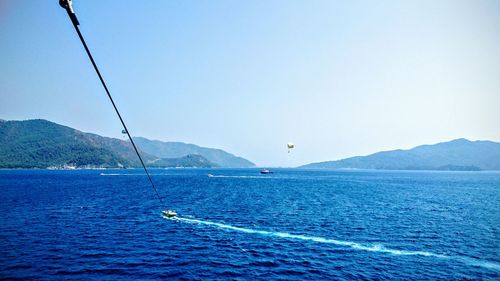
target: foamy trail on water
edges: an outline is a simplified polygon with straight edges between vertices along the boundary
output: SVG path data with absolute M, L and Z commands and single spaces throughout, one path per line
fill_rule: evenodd
M 98 175 L 103 176 L 146 176 L 146 174 L 136 173 L 101 173 Z M 151 174 L 149 175 L 160 176 L 171 176 L 173 175 L 165 174 Z
M 387 248 L 380 244 L 371 245 L 339 240 L 320 237 L 300 235 L 283 232 L 277 232 L 261 230 L 257 230 L 233 226 L 215 222 L 194 219 L 177 217 L 172 219 L 184 222 L 201 224 L 239 232 L 262 235 L 264 236 L 277 237 L 287 239 L 297 239 L 314 242 L 332 244 L 340 246 L 349 247 L 356 250 L 384 253 L 403 256 L 419 256 L 432 257 L 442 259 L 447 259 L 461 262 L 468 265 L 477 266 L 493 270 L 500 271 L 500 264 L 489 261 L 485 261 L 463 256 L 450 256 L 424 251 L 399 250 L 395 249 Z
M 210 175 L 207 177 L 214 178 L 234 178 L 251 179 L 270 179 L 275 178 L 277 177 L 261 176 L 254 176 L 236 175 Z
M 252 179 L 272 179 L 272 178 L 276 179 L 278 177 L 261 176 L 257 176 L 233 175 L 235 176 L 229 175 L 210 175 L 207 177 L 212 178 L 231 178 Z M 146 174 L 138 173 L 101 173 L 98 175 L 103 176 L 146 176 Z M 168 174 L 154 173 L 150 173 L 150 175 L 159 176 L 177 176 L 180 174 Z

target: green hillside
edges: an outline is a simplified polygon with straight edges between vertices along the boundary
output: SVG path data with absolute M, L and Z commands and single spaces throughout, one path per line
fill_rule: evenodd
M 196 145 L 179 142 L 166 142 L 155 140 L 151 140 L 140 137 L 135 137 L 134 142 L 145 152 L 164 158 L 182 157 L 191 154 L 200 155 L 221 167 L 242 168 L 254 167 L 255 164 L 241 157 L 236 156 L 220 149 L 201 147 Z
M 130 143 L 119 139 L 103 137 L 95 134 L 86 133 L 48 121 L 39 119 L 37 120 L 15 121 L 0 121 L 0 168 L 40 168 L 70 166 L 81 167 L 139 167 L 140 163 Z M 175 159 L 162 159 L 147 153 L 140 152 L 146 163 L 150 163 L 158 167 L 210 167 L 217 166 L 201 156 L 192 156 Z
M 349 169 L 375 169 L 398 170 L 500 170 L 500 143 L 489 141 L 470 141 L 466 139 L 459 139 L 451 141 L 431 145 L 423 145 L 407 150 L 397 150 L 380 152 L 365 156 L 358 156 L 335 161 L 329 161 L 309 164 L 301 167 L 305 168 Z

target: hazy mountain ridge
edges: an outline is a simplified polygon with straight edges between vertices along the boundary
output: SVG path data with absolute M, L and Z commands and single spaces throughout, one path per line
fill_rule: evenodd
M 166 142 L 155 140 L 151 140 L 141 137 L 134 137 L 134 142 L 145 152 L 165 158 L 181 157 L 190 154 L 203 156 L 211 162 L 215 163 L 221 167 L 243 168 L 254 167 L 255 164 L 241 157 L 236 156 L 221 149 L 208 148 L 181 142 Z
M 103 137 L 95 134 L 82 132 L 72 128 L 41 119 L 20 121 L 0 121 L 0 168 L 35 168 L 64 167 L 68 166 L 89 168 L 94 167 L 112 168 L 117 167 L 139 167 L 140 163 L 130 142 L 114 138 Z M 184 157 L 164 159 L 141 151 L 141 155 L 145 162 L 157 167 L 214 167 L 219 166 L 199 155 L 184 155 Z
M 306 168 L 347 169 L 375 169 L 398 170 L 500 170 L 500 143 L 491 141 L 470 141 L 466 139 L 458 139 L 447 142 L 443 142 L 432 145 L 423 145 L 407 150 L 396 150 L 379 152 L 366 156 L 359 156 L 333 161 L 328 161 L 308 164 L 300 167 Z
M 189 167 L 204 168 L 208 168 L 219 167 L 219 165 L 212 162 L 200 155 L 193 154 L 189 154 L 178 158 L 161 158 L 146 164 L 150 167 Z

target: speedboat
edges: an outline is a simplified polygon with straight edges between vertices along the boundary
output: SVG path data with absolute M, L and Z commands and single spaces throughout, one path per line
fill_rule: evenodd
M 167 218 L 172 218 L 177 216 L 177 213 L 175 211 L 171 210 L 164 210 L 163 212 L 162 210 L 162 215 Z
M 263 174 L 272 174 L 273 172 L 267 169 L 263 169 L 265 170 L 261 170 L 260 173 Z

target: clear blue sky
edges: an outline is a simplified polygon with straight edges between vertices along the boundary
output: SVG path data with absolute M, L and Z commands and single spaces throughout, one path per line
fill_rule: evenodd
M 81 23 L 81 29 L 132 133 L 137 136 L 169 141 L 180 141 L 221 148 L 249 159 L 260 165 L 289 166 L 366 154 L 382 150 L 402 148 L 460 138 L 500 140 L 500 1 L 284 1 L 106 1 L 74 0 L 74 7 Z M 120 138 L 121 127 L 65 13 L 56 0 L 34 1 L 1 0 L 0 8 L 0 119 L 19 119 L 43 118 L 82 130 Z M 286 144 L 290 141 L 296 143 L 295 152 L 286 154 Z

